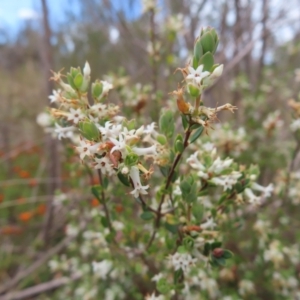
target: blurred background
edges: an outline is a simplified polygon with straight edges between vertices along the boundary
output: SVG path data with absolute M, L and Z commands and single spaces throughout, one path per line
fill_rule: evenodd
M 232 127 L 237 128 L 243 125 L 252 137 L 249 148 L 238 158 L 242 163 L 259 163 L 262 170 L 259 182 L 266 184 L 273 180 L 277 170 L 286 166 L 289 161 L 288 152 L 293 142 L 287 126 L 283 128 L 280 137 L 272 140 L 272 127 L 269 135 L 263 136 L 260 130 L 269 113 L 279 111 L 281 120 L 290 123 L 290 112 L 287 106 L 287 100 L 298 96 L 300 77 L 300 27 L 300 0 L 158 0 L 156 13 L 144 13 L 147 1 L 129 0 L 0 0 L 0 246 L 0 283 L 12 278 L 21 270 L 24 261 L 33 261 L 38 256 L 36 249 L 48 249 L 60 240 L 54 233 L 65 225 L 65 220 L 62 216 L 59 223 L 54 226 L 52 208 L 49 201 L 57 192 L 70 193 L 85 182 L 81 182 L 80 176 L 85 170 L 81 167 L 75 167 L 69 163 L 79 160 L 71 155 L 65 160 L 59 144 L 51 139 L 37 123 L 37 117 L 49 103 L 49 96 L 54 88 L 50 70 L 58 71 L 63 68 L 67 71 L 71 66 L 82 67 L 87 60 L 92 67 L 92 80 L 98 78 L 113 81 L 116 87 L 126 82 L 131 88 L 132 105 L 123 104 L 125 113 L 133 113 L 138 117 L 142 114 L 151 115 L 152 119 L 157 120 L 156 109 L 171 101 L 168 93 L 174 90 L 182 78 L 174 70 L 187 64 L 193 49 L 194 41 L 202 27 L 209 26 L 216 28 L 221 40 L 216 56 L 216 63 L 223 63 L 225 67 L 223 75 L 206 93 L 206 100 L 213 106 L 228 102 L 240 107 L 232 121 Z M 143 102 L 155 95 L 153 107 L 146 113 Z M 113 95 L 113 101 L 122 104 L 122 93 Z M 92 175 L 87 177 L 90 184 L 95 180 Z M 280 147 L 282 141 L 287 141 L 286 147 Z M 97 205 L 91 197 L 89 205 Z M 8 288 L 0 285 L 0 292 Z M 12 288 L 18 281 L 10 283 Z M 76 199 L 82 196 L 77 194 Z

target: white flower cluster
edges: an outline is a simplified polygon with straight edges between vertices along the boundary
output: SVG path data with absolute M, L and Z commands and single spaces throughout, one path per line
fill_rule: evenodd
M 201 93 L 205 87 L 209 86 L 210 83 L 215 79 L 221 76 L 223 71 L 223 65 L 220 65 L 214 69 L 215 70 L 211 73 L 207 71 L 203 71 L 204 65 L 199 65 L 195 70 L 192 66 L 187 67 L 187 69 L 188 73 L 185 79 L 188 88 L 191 93 L 191 89 L 196 89 Z
M 111 261 L 107 260 L 104 260 L 100 262 L 95 262 L 95 260 L 92 264 L 92 266 L 94 274 L 99 278 L 104 279 L 104 280 L 108 278 L 107 277 L 109 273 L 112 269 L 113 265 Z
M 284 261 L 284 256 L 282 251 L 280 242 L 276 240 L 275 240 L 271 242 L 268 249 L 265 250 L 264 255 L 264 260 L 266 261 L 270 261 L 274 263 L 275 267 L 279 267 Z
M 192 168 L 197 170 L 197 174 L 200 178 L 223 188 L 223 191 L 230 191 L 238 182 L 244 175 L 240 170 L 237 170 L 233 160 L 229 158 L 223 159 L 217 156 L 216 149 L 212 143 L 207 143 L 202 146 L 202 149 L 197 151 L 188 158 L 187 162 Z M 273 184 L 269 184 L 268 186 L 264 187 L 255 182 L 256 176 L 251 174 L 248 178 L 249 182 L 243 192 L 244 197 L 248 200 L 248 202 L 254 205 L 260 205 L 263 199 L 270 197 L 273 191 Z M 258 195 L 253 191 L 259 192 L 259 195 Z
M 234 131 L 228 123 L 214 125 L 214 130 L 211 131 L 209 138 L 212 143 L 216 145 L 217 148 L 221 150 L 225 153 L 230 153 L 230 155 L 236 156 L 240 155 L 243 151 L 247 149 L 248 145 L 247 136 L 245 129 L 241 127 Z
M 111 84 L 105 81 L 97 81 L 92 84 L 92 92 L 94 100 L 94 104 L 89 104 L 86 92 L 78 93 L 69 85 L 63 82 L 60 73 L 55 73 L 53 79 L 60 84 L 61 89 L 56 91 L 49 97 L 51 101 L 58 104 L 59 109 L 51 109 L 52 116 L 57 119 L 55 126 L 55 132 L 58 138 L 72 138 L 75 132 L 80 137 L 77 148 L 81 160 L 88 159 L 95 169 L 99 169 L 103 175 L 110 176 L 120 172 L 130 180 L 133 188 L 132 195 L 137 198 L 141 194 L 147 194 L 148 185 L 141 184 L 140 171 L 148 180 L 153 170 L 148 170 L 142 165 L 141 158 L 147 159 L 152 158 L 155 163 L 160 163 L 160 156 L 164 151 L 164 147 L 159 144 L 156 140 L 157 134 L 154 123 L 134 129 L 134 123 L 128 121 L 123 117 L 117 115 L 119 107 L 113 104 L 106 104 L 102 102 L 112 88 Z M 86 62 L 83 72 L 83 82 L 89 82 L 90 68 Z M 76 78 L 81 74 L 79 69 L 71 69 L 71 73 L 78 72 Z M 139 147 L 140 142 L 147 145 L 147 147 Z
M 190 270 L 191 266 L 193 266 L 197 260 L 196 258 L 192 258 L 192 256 L 188 253 L 182 253 L 176 252 L 176 253 L 170 256 L 169 258 L 175 270 L 177 270 L 181 269 L 186 273 Z
M 188 158 L 187 162 L 192 168 L 198 170 L 197 175 L 201 178 L 205 180 L 209 180 L 213 183 L 219 186 L 222 186 L 224 191 L 229 190 L 236 184 L 238 180 L 242 175 L 240 172 L 231 170 L 231 166 L 233 162 L 233 159 L 226 158 L 224 161 L 220 157 L 216 157 L 216 149 L 214 148 L 209 154 L 205 153 L 207 157 L 211 157 L 209 161 L 200 162 L 198 158 L 199 152 L 197 151 Z

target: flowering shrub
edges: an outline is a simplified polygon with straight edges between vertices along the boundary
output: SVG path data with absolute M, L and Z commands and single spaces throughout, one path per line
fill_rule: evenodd
M 73 290 L 71 284 L 65 287 L 65 293 L 72 294 L 72 299 L 144 299 L 199 299 L 200 295 L 214 300 L 227 294 L 218 287 L 217 276 L 231 282 L 235 276 L 232 269 L 234 249 L 223 246 L 227 239 L 227 233 L 237 229 L 242 219 L 241 206 L 247 206 L 253 210 L 271 196 L 273 184 L 263 187 L 257 183 L 259 171 L 257 166 L 246 167 L 234 161 L 233 157 L 240 155 L 247 146 L 247 138 L 242 128 L 236 132 L 232 131 L 228 124 L 222 127 L 214 125 L 221 111 L 233 112 L 238 108 L 228 103 L 215 107 L 208 107 L 204 95 L 205 90 L 222 74 L 223 66 L 214 63 L 214 55 L 220 39 L 214 29 L 208 28 L 202 30 L 195 42 L 192 60 L 185 68 L 178 69 L 183 75 L 183 84 L 171 93 L 173 99 L 168 107 L 162 108 L 158 124 L 154 122 L 143 124 L 140 120 L 128 119 L 121 114 L 123 108 L 109 100 L 113 85 L 105 80 L 90 82 L 91 68 L 87 62 L 83 69 L 71 68 L 64 82 L 62 72 L 54 73 L 52 79 L 61 87 L 48 98 L 57 106 L 49 109 L 50 116 L 46 115 L 38 122 L 59 139 L 70 138 L 82 163 L 92 172 L 97 171 L 100 184 L 92 186 L 91 191 L 100 204 L 98 208 L 79 213 L 77 209 L 71 211 L 70 222 L 66 230 L 67 235 L 76 238 L 69 246 L 67 253 L 50 261 L 49 266 L 53 273 L 59 272 L 80 278 L 80 285 Z M 273 252 L 282 246 L 274 240 L 264 252 L 264 260 L 279 263 L 284 259 Z M 255 285 L 248 279 L 241 279 L 235 293 L 243 297 L 255 292 Z M 144 106 L 148 106 L 141 94 L 141 87 L 130 94 L 121 92 L 121 97 L 135 93 L 135 97 L 124 100 L 124 107 L 128 101 L 133 109 L 142 101 Z M 84 231 L 80 230 L 79 222 L 84 218 L 87 223 Z M 257 221 L 254 228 L 260 232 L 265 224 Z M 145 89 L 145 95 L 150 91 Z

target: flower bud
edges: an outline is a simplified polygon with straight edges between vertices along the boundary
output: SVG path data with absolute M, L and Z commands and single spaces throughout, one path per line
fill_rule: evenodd
M 215 68 L 210 77 L 214 79 L 215 78 L 217 78 L 221 76 L 223 72 L 223 64 L 219 65 L 219 66 Z
M 206 52 L 210 52 L 213 54 L 214 54 L 217 48 L 219 41 L 218 35 L 217 34 L 214 28 L 209 27 L 202 29 L 200 35 L 200 41 L 202 46 L 203 52 L 204 55 Z
M 223 256 L 224 252 L 225 251 L 221 248 L 216 248 L 212 251 L 212 255 L 216 258 L 221 258 Z
M 88 62 L 86 62 L 84 67 L 83 70 L 84 77 L 88 78 L 90 76 L 91 70 L 90 66 Z
M 100 133 L 97 127 L 94 123 L 84 121 L 86 122 L 81 122 L 79 123 L 79 127 L 81 131 L 81 133 L 86 139 L 91 140 L 98 140 L 100 136 Z

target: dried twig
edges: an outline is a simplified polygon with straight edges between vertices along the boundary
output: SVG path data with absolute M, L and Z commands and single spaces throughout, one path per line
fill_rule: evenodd
M 42 266 L 52 257 L 63 249 L 70 244 L 70 243 L 74 238 L 73 236 L 69 236 L 65 238 L 59 243 L 54 247 L 49 250 L 41 257 L 25 269 L 20 271 L 16 276 L 9 281 L 0 286 L 0 294 L 6 292 L 17 285 L 21 280 L 29 276 L 38 269 Z M 83 221 L 79 227 L 81 232 L 84 229 L 86 225 L 86 221 Z
M 4 296 L 0 296 L 0 300 L 15 300 L 24 299 L 30 297 L 49 291 L 60 287 L 69 283 L 77 280 L 81 278 L 81 274 L 76 274 L 70 277 L 63 277 L 56 279 L 50 281 L 45 283 L 39 284 L 35 286 L 25 289 L 21 291 L 15 292 L 10 293 Z

